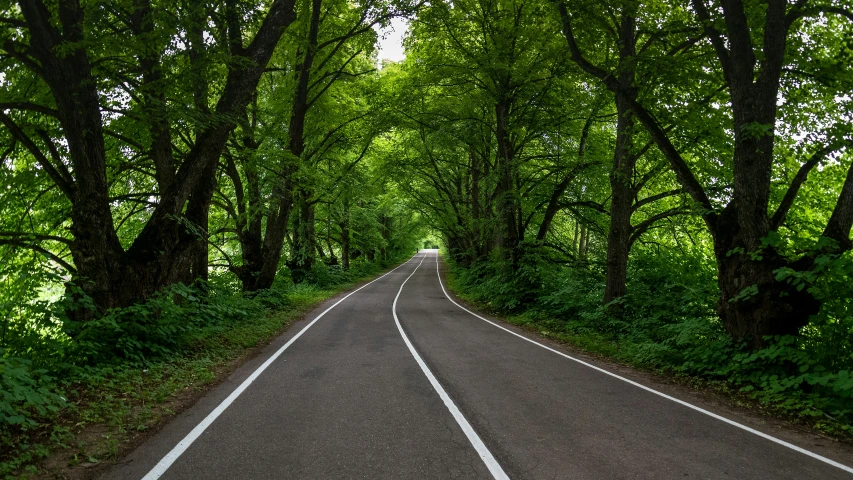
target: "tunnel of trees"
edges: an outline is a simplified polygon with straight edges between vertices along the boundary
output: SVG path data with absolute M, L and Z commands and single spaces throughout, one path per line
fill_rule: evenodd
M 847 0 L 685 0 L 676 1 L 464 0 L 453 1 L 343 0 L 0 0 L 0 323 L 0 370 L 20 372 L 0 385 L 10 394 L 0 397 L 0 429 L 17 432 L 60 406 L 55 379 L 101 363 L 146 362 L 176 352 L 207 320 L 169 316 L 164 311 L 219 308 L 235 323 L 234 298 L 263 303 L 299 286 L 351 281 L 375 266 L 378 271 L 440 241 L 457 289 L 483 307 L 653 368 L 726 381 L 771 403 L 788 403 L 788 414 L 834 419 L 849 434 L 853 393 L 853 97 L 853 6 Z M 405 61 L 378 62 L 376 32 L 397 17 L 408 19 Z

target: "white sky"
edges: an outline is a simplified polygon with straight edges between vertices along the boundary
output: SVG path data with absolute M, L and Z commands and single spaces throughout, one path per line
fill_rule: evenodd
M 408 20 L 401 18 L 393 18 L 388 28 L 378 30 L 379 37 L 378 42 L 379 48 L 378 57 L 381 69 L 382 60 L 400 61 L 405 58 L 402 42 L 404 36 L 408 29 Z

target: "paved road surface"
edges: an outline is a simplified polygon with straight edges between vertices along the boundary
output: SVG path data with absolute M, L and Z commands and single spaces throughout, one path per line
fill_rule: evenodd
M 103 478 L 226 479 L 466 479 L 470 478 L 555 479 L 853 479 L 851 458 L 825 458 L 811 452 L 809 445 L 784 445 L 704 412 L 569 358 L 485 318 L 474 315 L 448 299 L 439 280 L 436 251 L 426 249 L 401 266 L 345 297 L 331 300 L 294 326 L 263 354 L 247 364 L 105 474 Z

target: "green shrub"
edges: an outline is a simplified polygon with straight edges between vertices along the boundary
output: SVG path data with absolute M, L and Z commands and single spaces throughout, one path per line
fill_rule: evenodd
M 261 315 L 265 306 L 282 302 L 270 300 L 276 297 L 276 292 L 265 292 L 261 297 L 264 302 L 225 292 L 181 284 L 175 284 L 159 292 L 143 303 L 120 309 L 111 310 L 93 320 L 75 321 L 59 314 L 63 324 L 63 331 L 73 340 L 69 348 L 69 361 L 75 364 L 101 364 L 121 361 L 142 362 L 174 353 L 194 341 L 226 328 L 231 324 L 250 315 Z
M 33 370 L 31 361 L 26 359 L 4 356 L 5 351 L 0 348 L 0 431 L 12 426 L 26 427 L 36 425 L 36 417 L 47 417 L 59 411 L 65 404 L 65 399 L 54 391 L 55 387 L 54 379 L 46 375 L 45 370 Z

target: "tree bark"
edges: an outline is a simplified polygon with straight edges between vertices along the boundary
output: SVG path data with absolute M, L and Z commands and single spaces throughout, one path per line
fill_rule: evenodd
M 633 129 L 633 119 L 623 100 L 616 99 L 618 113 L 616 147 L 614 154 L 613 166 L 609 176 L 612 196 L 610 212 L 610 221 L 606 257 L 606 276 L 604 298 L 604 303 L 608 304 L 627 294 L 627 266 L 630 248 L 630 239 L 632 230 L 631 218 L 634 195 L 632 180 L 636 159 L 632 151 Z
M 307 44 L 296 73 L 296 86 L 288 131 L 289 139 L 289 151 L 299 162 L 303 161 L 303 154 L 305 150 L 305 131 L 306 117 L 310 108 L 309 97 L 311 72 L 317 49 L 321 14 L 322 0 L 312 0 L 311 20 L 309 26 Z M 305 280 L 313 265 L 315 254 L 314 206 L 311 202 L 310 193 L 304 188 L 299 188 L 295 194 L 296 208 L 299 213 L 294 222 L 294 246 L 291 259 L 287 263 L 294 283 L 300 283 Z M 290 174 L 296 173 L 294 169 Z
M 635 96 L 634 81 L 634 68 L 630 63 L 636 55 L 635 22 L 635 13 L 632 8 L 626 6 L 621 17 L 619 33 L 619 49 L 620 65 L 617 80 L 621 89 L 615 96 L 617 115 L 616 143 L 612 168 L 609 177 L 611 192 L 610 222 L 606 258 L 606 276 L 604 298 L 604 303 L 609 304 L 627 294 L 627 266 L 631 244 L 630 240 L 632 231 L 631 220 L 635 191 L 632 183 L 637 160 L 634 150 L 634 118 L 627 100 Z M 610 309 L 613 314 L 621 314 L 621 304 L 613 304 Z
M 280 262 L 293 202 L 291 192 L 290 180 L 277 179 L 269 203 L 269 209 L 265 203 L 266 199 L 261 196 L 261 178 L 255 156 L 255 152 L 260 146 L 254 135 L 257 124 L 256 114 L 253 109 L 251 119 L 247 119 L 243 127 L 244 131 L 243 146 L 238 149 L 238 156 L 242 165 L 248 189 L 248 196 L 244 190 L 244 184 L 233 158 L 228 155 L 226 172 L 234 186 L 237 209 L 236 215 L 232 214 L 241 248 L 243 264 L 231 267 L 240 280 L 244 291 L 251 292 L 270 288 L 274 281 Z M 267 222 L 264 228 L 264 216 Z

